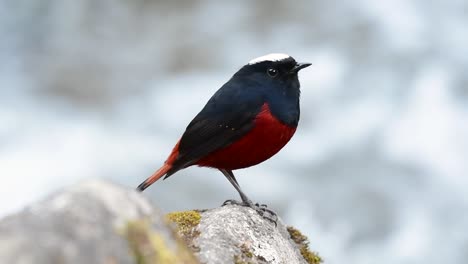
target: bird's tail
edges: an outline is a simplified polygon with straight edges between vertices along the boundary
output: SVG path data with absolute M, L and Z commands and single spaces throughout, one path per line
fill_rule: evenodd
M 177 171 L 177 168 L 175 171 L 173 165 L 179 154 L 178 147 L 179 149 L 180 140 L 179 140 L 173 149 L 171 153 L 167 159 L 162 167 L 155 172 L 148 178 L 137 187 L 137 190 L 141 192 L 143 191 L 152 184 L 165 175 L 169 176 Z
M 159 179 L 163 176 L 167 174 L 167 172 L 173 167 L 169 164 L 165 163 L 165 164 L 148 178 L 140 184 L 137 188 L 138 191 L 143 191 L 148 187 Z

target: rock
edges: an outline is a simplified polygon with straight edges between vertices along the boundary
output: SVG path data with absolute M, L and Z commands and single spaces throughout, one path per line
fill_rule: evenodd
M 153 263 L 167 264 L 178 263 L 186 264 L 199 263 L 213 264 L 222 263 L 311 263 L 316 264 L 321 262 L 320 258 L 309 250 L 307 239 L 295 229 L 286 227 L 280 219 L 276 225 L 261 217 L 253 209 L 231 205 L 208 210 L 171 213 L 164 217 L 139 193 L 131 189 L 126 189 L 106 182 L 93 180 L 69 188 L 25 209 L 21 212 L 0 220 L 0 263 L 18 264 L 93 263 L 115 264 L 128 263 L 148 264 Z
M 233 205 L 208 210 L 172 213 L 167 216 L 177 224 L 179 233 L 194 251 L 201 263 L 237 263 L 276 263 L 299 264 L 308 263 L 317 264 L 321 262 L 321 258 L 309 250 L 307 238 L 297 230 L 291 227 L 286 227 L 279 218 L 277 225 L 263 218 L 254 209 Z
M 140 193 L 100 181 L 90 181 L 64 190 L 32 206 L 17 214 L 0 220 L 0 263 L 18 264 L 93 263 L 115 264 L 128 263 L 198 263 L 192 254 L 167 224 L 163 218 Z

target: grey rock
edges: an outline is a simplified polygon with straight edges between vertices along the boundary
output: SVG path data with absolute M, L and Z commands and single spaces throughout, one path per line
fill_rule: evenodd
M 118 263 L 136 263 L 138 259 L 150 258 L 155 260 L 159 257 L 157 249 L 151 249 L 140 250 L 137 246 L 144 246 L 150 238 L 157 234 L 160 241 L 164 241 L 164 250 L 172 251 L 171 254 L 164 252 L 164 257 L 170 260 L 181 254 L 179 242 L 173 231 L 144 197 L 135 191 L 126 189 L 112 184 L 92 180 L 66 189 L 16 214 L 0 220 L 0 263 L 18 264 L 93 263 L 113 264 Z M 193 261 L 184 261 L 183 263 L 197 263 Z M 129 239 L 141 240 L 133 243 Z M 145 222 L 152 223 L 145 227 Z M 151 232 L 150 236 L 143 232 Z
M 132 189 L 128 189 L 101 181 L 93 180 L 66 189 L 47 198 L 15 214 L 0 220 L 0 263 L 17 264 L 35 264 L 102 263 L 106 264 L 137 263 L 183 264 L 204 263 L 208 264 L 229 263 L 275 263 L 302 264 L 307 263 L 301 255 L 304 245 L 302 237 L 293 241 L 283 223 L 279 218 L 277 225 L 263 218 L 255 211 L 249 208 L 231 205 L 208 210 L 173 213 L 164 218 L 143 196 Z M 169 223 L 168 219 L 173 220 L 176 224 Z
M 299 246 L 291 239 L 286 227 L 279 218 L 277 222 L 277 225 L 259 215 L 255 210 L 245 207 L 234 205 L 228 205 L 222 207 L 200 212 L 201 220 L 196 229 L 199 235 L 190 242 L 191 247 L 199 249 L 196 255 L 202 263 L 212 264 L 231 263 L 235 262 L 242 263 L 263 263 L 286 264 L 303 264 L 307 263 L 299 250 Z

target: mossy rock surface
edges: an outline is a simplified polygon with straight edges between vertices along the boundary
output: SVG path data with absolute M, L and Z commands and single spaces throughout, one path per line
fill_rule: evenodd
M 170 222 L 175 224 L 177 232 L 185 243 L 191 250 L 195 252 L 200 249 L 194 244 L 194 239 L 198 237 L 200 233 L 197 228 L 201 220 L 201 215 L 199 211 L 191 210 L 189 211 L 177 212 L 173 212 L 166 215 L 166 217 Z
M 289 232 L 291 238 L 296 244 L 299 248 L 301 254 L 307 262 L 307 263 L 312 264 L 319 264 L 323 262 L 323 261 L 319 255 L 309 249 L 309 242 L 308 238 L 304 235 L 297 229 L 291 226 L 287 227 L 288 234 Z
M 195 230 L 195 229 L 200 222 L 201 218 L 200 212 L 193 210 L 189 211 L 177 212 L 173 212 L 166 215 L 166 218 L 177 226 L 177 231 L 183 236 L 188 236 L 192 234 Z
M 129 222 L 123 233 L 127 240 L 131 251 L 135 259 L 135 264 L 151 264 L 155 263 L 162 264 L 173 264 L 177 263 L 184 264 L 195 264 L 199 263 L 192 253 L 188 248 L 185 243 L 178 238 L 168 238 L 165 234 L 158 231 L 153 228 L 151 222 L 147 219 Z
M 277 225 L 263 218 L 255 211 L 249 208 L 235 205 L 229 205 L 218 208 L 201 211 L 191 211 L 171 213 L 165 217 L 176 224 L 178 232 L 193 250 L 201 263 L 211 264 L 220 263 L 251 264 L 263 264 L 270 263 L 275 264 L 284 263 L 293 264 L 320 263 L 320 258 L 308 249 L 308 240 L 303 236 L 292 236 L 280 219 Z M 293 234 L 300 234 L 299 230 Z

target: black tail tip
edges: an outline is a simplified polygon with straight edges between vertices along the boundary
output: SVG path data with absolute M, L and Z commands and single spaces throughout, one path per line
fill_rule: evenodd
M 144 182 L 140 184 L 136 189 L 137 191 L 142 192 L 150 185 L 146 184 L 146 182 Z

